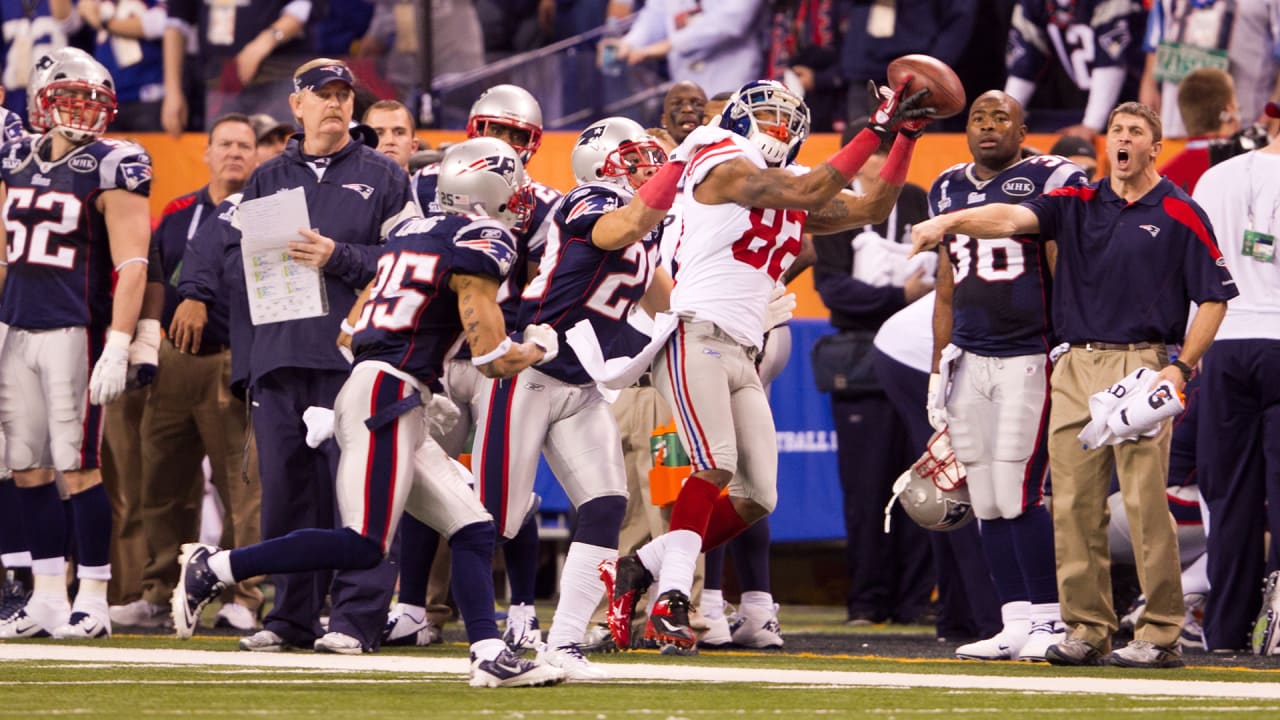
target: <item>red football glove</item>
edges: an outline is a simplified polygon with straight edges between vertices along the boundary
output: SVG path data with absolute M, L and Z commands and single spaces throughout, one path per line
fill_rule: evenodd
M 906 75 L 897 89 L 891 90 L 885 88 L 883 94 L 873 81 L 868 81 L 868 88 L 874 102 L 878 103 L 878 107 L 869 120 L 869 127 L 883 138 L 888 138 L 893 132 L 898 131 L 916 139 L 924 130 L 935 111 L 933 107 L 923 105 L 924 100 L 930 93 L 929 88 L 923 88 L 908 96 L 904 95 L 912 76 Z

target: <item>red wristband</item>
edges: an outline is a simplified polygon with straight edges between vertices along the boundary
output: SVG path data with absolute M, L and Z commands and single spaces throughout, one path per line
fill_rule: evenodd
M 916 140 L 904 134 L 899 133 L 880 172 L 880 177 L 891 185 L 901 186 L 905 183 L 912 153 Z
M 837 170 L 847 181 L 851 180 L 866 161 L 880 146 L 880 138 L 875 132 L 869 129 L 863 129 L 826 162 Z
M 637 191 L 637 195 L 649 208 L 664 211 L 670 209 L 673 203 L 677 190 L 678 181 L 685 167 L 685 163 L 678 161 L 669 161 L 664 163 L 660 170 Z

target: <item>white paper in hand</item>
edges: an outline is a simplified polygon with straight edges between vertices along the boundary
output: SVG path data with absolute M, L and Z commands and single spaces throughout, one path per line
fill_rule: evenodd
M 328 314 L 327 298 L 322 271 L 291 259 L 288 255 L 288 242 L 302 240 L 297 228 L 312 228 L 304 191 L 300 187 L 240 203 L 236 211 L 236 224 L 242 231 L 241 248 L 251 320 L 256 325 L 321 316 Z

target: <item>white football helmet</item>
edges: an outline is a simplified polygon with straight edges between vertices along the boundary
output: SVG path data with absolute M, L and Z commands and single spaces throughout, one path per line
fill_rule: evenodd
M 520 228 L 526 223 L 534 207 L 533 200 L 523 165 L 515 150 L 504 142 L 495 138 L 473 138 L 451 146 L 446 149 L 440 162 L 436 198 L 438 203 L 446 212 L 489 216 L 498 220 L 510 228 Z
M 113 81 L 109 72 L 88 53 L 73 47 L 65 47 L 53 51 L 37 60 L 32 71 L 29 84 L 29 118 L 33 128 L 43 132 L 58 131 L 73 143 L 83 143 L 95 139 L 104 133 L 118 111 Z
M 542 113 L 539 103 L 529 92 L 515 85 L 503 84 L 488 89 L 477 99 L 471 108 L 467 128 L 467 138 L 486 137 L 489 125 L 500 125 L 527 133 L 529 139 L 523 144 L 512 144 L 522 161 L 527 164 L 540 145 L 542 133 Z
M 748 139 L 759 148 L 770 166 L 778 167 L 792 162 L 810 131 L 810 113 L 803 100 L 781 83 L 770 80 L 759 80 L 744 85 L 727 102 L 721 114 L 719 126 Z
M 915 522 L 926 529 L 938 531 L 950 531 L 960 528 L 975 519 L 966 483 L 966 472 L 963 466 L 955 457 L 947 429 L 933 433 L 920 459 L 899 476 L 893 487 L 893 495 L 885 509 L 885 526 L 888 533 L 890 513 L 896 500 Z
M 658 168 L 666 161 L 666 154 L 661 145 L 636 122 L 624 117 L 610 117 L 592 124 L 581 133 L 571 154 L 571 164 L 576 179 L 579 184 L 595 181 L 611 182 L 625 188 L 637 188 L 630 176 L 638 170 L 647 167 Z

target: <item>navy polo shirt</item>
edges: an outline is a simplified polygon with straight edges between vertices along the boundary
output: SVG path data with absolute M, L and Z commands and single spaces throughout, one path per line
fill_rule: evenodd
M 1152 341 L 1176 344 L 1184 340 L 1190 302 L 1226 301 L 1239 294 L 1217 244 L 1211 225 L 1200 206 L 1170 181 L 1164 178 L 1137 202 L 1127 203 L 1112 190 L 1108 178 L 1089 186 L 1061 188 L 1022 204 L 1038 215 L 1041 237 L 1057 239 L 1059 249 L 1053 304 L 1053 320 L 1059 340 L 1074 343 L 1094 341 L 1121 343 Z

